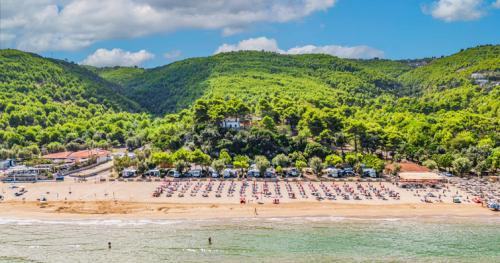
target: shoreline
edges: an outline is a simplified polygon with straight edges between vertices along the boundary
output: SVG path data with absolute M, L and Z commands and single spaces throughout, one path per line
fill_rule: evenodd
M 412 203 L 400 204 L 346 204 L 301 202 L 276 205 L 270 204 L 249 204 L 245 205 L 233 204 L 217 204 L 195 203 L 188 204 L 172 203 L 157 203 L 114 201 L 59 201 L 49 202 L 42 206 L 40 203 L 32 201 L 21 202 L 17 201 L 0 202 L 0 219 L 16 219 L 49 220 L 59 219 L 68 220 L 96 219 L 101 220 L 112 219 L 135 220 L 160 220 L 179 219 L 186 220 L 231 219 L 311 217 L 340 217 L 366 219 L 401 218 L 436 218 L 440 217 L 480 219 L 500 219 L 500 214 L 474 204 L 416 204 Z

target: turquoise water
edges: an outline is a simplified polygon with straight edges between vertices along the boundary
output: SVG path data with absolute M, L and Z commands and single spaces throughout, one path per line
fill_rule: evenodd
M 444 218 L 422 219 L 400 219 L 394 218 L 370 220 L 351 218 L 270 218 L 265 219 L 198 220 L 192 221 L 157 221 L 141 220 L 137 221 L 115 220 L 48 221 L 28 220 L 0 220 L 0 262 L 271 262 L 275 263 L 282 262 L 500 262 L 500 219 L 455 219 Z M 212 236 L 213 244 L 208 246 L 207 238 Z M 112 249 L 107 248 L 107 241 L 112 241 Z

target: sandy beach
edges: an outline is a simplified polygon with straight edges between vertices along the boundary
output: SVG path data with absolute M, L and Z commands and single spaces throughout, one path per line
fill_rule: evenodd
M 167 189 L 165 182 L 101 182 L 91 180 L 86 182 L 45 182 L 19 185 L 15 188 L 8 184 L 0 185 L 4 201 L 0 203 L 0 218 L 60 219 L 102 218 L 161 219 L 176 219 L 180 218 L 195 219 L 261 217 L 337 216 L 366 218 L 393 217 L 421 217 L 444 216 L 473 217 L 498 217 L 498 213 L 493 212 L 475 203 L 466 201 L 468 196 L 459 190 L 451 186 L 447 189 L 406 190 L 387 182 L 313 182 L 261 182 L 247 181 L 246 186 L 240 181 L 195 181 L 169 182 L 170 187 L 176 186 L 170 198 L 164 193 L 158 197 L 153 197 L 153 192 L 162 185 Z M 370 189 L 375 192 L 383 189 L 384 193 L 397 193 L 398 198 L 383 197 L 361 198 L 357 200 L 341 198 L 343 191 L 352 191 L 353 196 L 361 193 L 361 189 Z M 312 192 L 335 192 L 335 188 L 339 196 L 335 199 L 326 199 L 318 200 Z M 435 193 L 435 200 L 431 203 L 423 202 L 422 196 L 430 192 Z M 460 204 L 452 203 L 452 197 L 458 192 L 465 201 Z M 14 195 L 21 187 L 26 189 L 26 193 L 21 196 Z M 288 191 L 293 192 L 297 197 L 289 198 Z M 240 204 L 241 196 L 245 197 L 246 204 Z M 279 199 L 279 204 L 273 204 L 274 199 Z M 302 186 L 304 195 L 299 194 Z M 180 192 L 186 193 L 180 198 Z M 39 201 L 43 197 L 47 202 Z M 234 193 L 229 193 L 232 186 Z
M 138 202 L 86 201 L 87 202 L 70 201 L 66 202 L 51 202 L 42 206 L 36 202 L 6 202 L 0 205 L 0 218 L 33 219 L 109 219 L 113 218 L 130 219 L 209 219 L 216 218 L 285 217 L 326 217 L 383 218 L 444 217 L 479 217 L 483 218 L 487 217 L 498 218 L 498 214 L 477 205 L 469 204 L 460 205 L 446 204 L 397 204 L 379 205 L 345 204 L 301 202 L 276 205 L 268 204 L 259 205 L 207 204 L 142 203 Z

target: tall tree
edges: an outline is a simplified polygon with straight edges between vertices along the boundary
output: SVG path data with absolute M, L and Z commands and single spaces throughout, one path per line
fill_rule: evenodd
M 323 167 L 323 163 L 322 160 L 318 157 L 312 157 L 309 161 L 309 168 L 310 166 L 316 176 L 320 176 L 322 172 Z
M 256 167 L 259 171 L 262 177 L 265 173 L 270 166 L 271 165 L 268 159 L 264 156 L 256 156 L 255 159 L 255 163 Z

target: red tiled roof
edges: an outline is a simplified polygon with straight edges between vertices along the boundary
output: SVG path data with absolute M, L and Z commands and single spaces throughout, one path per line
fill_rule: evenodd
M 57 153 L 48 154 L 43 156 L 41 156 L 45 159 L 61 159 L 68 158 L 68 156 L 73 152 L 59 152 Z
M 111 152 L 106 150 L 98 149 L 94 149 L 92 150 L 85 150 L 74 152 L 62 152 L 45 155 L 44 154 L 43 158 L 48 159 L 87 159 L 93 156 L 106 156 L 111 154 Z
M 98 149 L 94 149 L 96 150 L 84 150 L 72 153 L 70 156 L 70 158 L 77 159 L 86 159 L 91 157 L 92 156 L 106 156 L 111 154 L 111 152 L 106 150 Z

